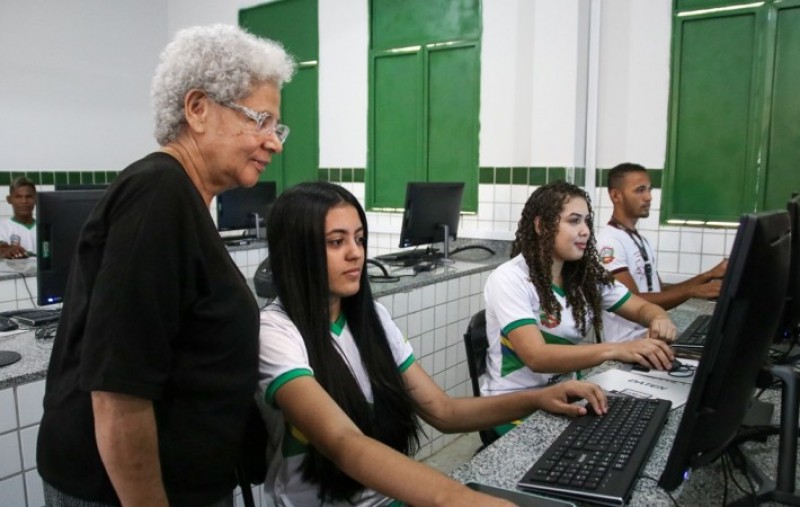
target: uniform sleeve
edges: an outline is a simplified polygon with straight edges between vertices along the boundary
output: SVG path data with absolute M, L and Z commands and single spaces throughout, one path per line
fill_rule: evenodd
M 627 257 L 626 252 L 622 244 L 617 237 L 608 231 L 608 226 L 606 226 L 597 237 L 597 249 L 600 260 L 604 267 L 610 272 L 615 274 L 630 269 L 629 265 L 630 261 Z
M 605 286 L 602 295 L 602 306 L 606 311 L 614 312 L 626 302 L 631 297 L 632 293 L 622 283 L 615 281 L 612 287 Z
M 314 376 L 312 370 L 305 345 L 300 334 L 287 315 L 274 307 L 269 307 L 261 313 L 259 361 L 259 391 L 260 395 L 268 405 L 274 405 L 274 397 L 276 392 L 289 381 L 302 376 Z
M 396 364 L 401 373 L 407 370 L 414 361 L 413 348 L 392 319 L 387 309 L 381 304 L 376 301 L 375 307 L 382 324 L 390 346 Z
M 484 290 L 484 294 L 487 312 L 492 312 L 497 319 L 502 335 L 507 336 L 509 332 L 519 327 L 532 324 L 538 326 L 538 317 L 539 299 L 531 282 L 521 273 L 515 273 L 516 266 L 512 264 L 504 264 L 495 270 L 488 279 Z

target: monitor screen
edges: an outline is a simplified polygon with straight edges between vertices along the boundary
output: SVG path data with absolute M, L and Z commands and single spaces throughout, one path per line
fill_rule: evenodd
M 735 437 L 751 404 L 759 372 L 764 365 L 779 323 L 788 278 L 790 249 L 790 230 L 789 217 L 786 210 L 742 215 L 719 298 L 712 317 L 709 333 L 665 469 L 658 484 L 666 490 L 672 490 L 681 484 L 691 469 L 705 465 L 722 454 Z
M 218 230 L 223 231 L 255 229 L 255 221 L 254 214 L 258 213 L 263 224 L 269 206 L 276 198 L 276 182 L 259 182 L 252 187 L 238 187 L 227 191 L 217 196 L 217 222 Z
M 63 183 L 57 182 L 54 186 L 55 190 L 59 191 L 62 190 L 87 190 L 104 189 L 108 187 L 108 183 L 103 184 L 99 183 Z
M 464 187 L 464 182 L 452 183 L 420 183 L 412 182 L 407 185 L 405 208 L 402 222 L 399 247 L 401 248 L 429 244 L 444 241 L 444 224 L 448 229 L 450 238 L 456 238 L 461 209 L 461 203 Z
M 62 302 L 72 259 L 82 227 L 95 205 L 104 194 L 104 190 L 97 189 L 93 190 L 77 190 L 45 192 L 37 193 L 37 273 L 38 305 L 54 304 Z
M 778 340 L 792 339 L 797 331 L 797 327 L 800 326 L 800 193 L 795 193 L 786 206 L 790 216 L 792 233 L 790 271 L 783 317 L 777 336 Z

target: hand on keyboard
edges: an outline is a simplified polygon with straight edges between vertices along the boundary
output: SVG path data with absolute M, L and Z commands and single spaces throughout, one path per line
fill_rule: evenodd
M 595 413 L 600 414 L 606 413 L 608 409 L 608 404 L 606 396 L 602 389 L 594 383 L 571 380 L 565 382 L 561 382 L 533 392 L 539 397 L 538 407 L 549 412 L 573 416 L 586 415 L 587 408 L 570 402 L 576 399 L 586 399 L 588 404 Z

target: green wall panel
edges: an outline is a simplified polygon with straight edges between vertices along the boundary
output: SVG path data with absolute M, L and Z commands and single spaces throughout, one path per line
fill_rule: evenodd
M 403 207 L 406 183 L 410 181 L 424 181 L 425 173 L 423 168 L 421 116 L 422 81 L 421 72 L 421 53 L 394 53 L 375 56 L 373 60 L 372 73 L 371 105 L 370 156 L 371 161 L 368 180 L 371 207 Z
M 428 158 L 428 181 L 460 181 L 465 183 L 462 209 L 470 211 L 477 211 L 478 153 L 478 116 L 480 71 L 479 66 L 480 51 L 477 43 L 460 47 L 449 47 L 431 50 L 428 57 L 427 132 Z
M 290 127 L 291 131 L 282 154 L 275 156 L 261 179 L 275 181 L 278 192 L 300 182 L 317 180 L 319 167 L 318 98 L 318 11 L 317 0 L 281 0 L 274 2 L 239 10 L 239 24 L 257 35 L 279 41 L 301 63 L 292 81 L 284 86 L 281 95 L 281 121 Z
M 757 94 L 757 48 L 756 12 L 745 12 L 731 15 L 682 19 L 678 17 L 676 59 L 673 72 L 671 140 L 668 155 L 667 215 L 684 219 L 705 220 L 737 220 L 744 207 L 752 209 L 755 203 L 755 181 L 751 169 L 754 164 L 754 98 Z
M 453 40 L 475 40 L 480 37 L 481 27 L 481 0 L 372 0 L 370 4 L 371 48 L 377 50 Z
M 283 158 L 283 176 L 284 184 L 283 189 L 304 181 L 315 181 L 319 165 L 318 102 L 318 66 L 299 68 L 292 82 L 285 87 L 282 94 L 282 121 L 291 128 L 291 132 L 284 147 Z
M 318 9 L 317 0 L 279 0 L 274 2 L 239 10 L 239 24 L 256 34 L 272 39 L 280 41 L 284 47 L 300 61 L 318 60 Z
M 800 6 L 796 3 L 792 7 L 776 9 L 775 51 L 772 93 L 771 116 L 770 120 L 764 209 L 783 209 L 792 192 L 800 192 Z

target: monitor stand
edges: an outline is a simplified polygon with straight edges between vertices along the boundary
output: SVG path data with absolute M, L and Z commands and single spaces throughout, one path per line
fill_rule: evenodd
M 0 367 L 7 366 L 13 364 L 17 362 L 21 359 L 21 355 L 19 353 L 12 351 L 0 351 Z
M 733 452 L 742 458 L 749 474 L 755 478 L 759 488 L 755 495 L 757 503 L 773 500 L 790 505 L 800 505 L 800 497 L 795 490 L 795 482 L 798 430 L 798 424 L 800 404 L 800 394 L 798 390 L 799 376 L 788 366 L 771 366 L 770 373 L 782 382 L 781 417 L 777 468 L 775 481 L 764 473 L 736 446 L 732 447 Z M 730 505 L 752 505 L 753 499 L 748 496 L 740 499 Z
M 450 241 L 449 226 L 445 224 L 440 224 L 440 226 L 443 230 L 444 234 L 443 243 L 443 258 L 438 261 L 445 265 L 454 264 L 454 260 L 450 259 L 449 255 L 450 247 Z

